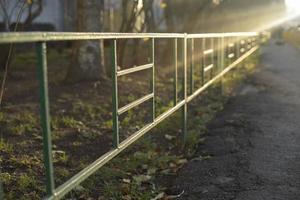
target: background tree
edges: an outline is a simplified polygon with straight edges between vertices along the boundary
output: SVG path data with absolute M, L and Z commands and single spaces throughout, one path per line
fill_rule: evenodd
M 42 12 L 43 11 L 42 0 L 27 0 L 26 8 L 27 12 L 27 15 L 23 23 L 23 27 L 26 29 L 30 29 L 35 18 L 37 18 Z
M 71 63 L 70 63 L 67 75 L 66 80 L 73 82 L 85 80 L 102 80 L 106 79 L 106 72 L 104 62 L 104 48 L 103 41 L 94 40 L 92 41 L 75 41 L 73 49 Z M 77 0 L 77 32 L 103 32 L 104 14 L 104 0 Z
M 155 23 L 154 18 L 153 4 L 154 0 L 149 0 L 145 1 L 141 0 L 122 0 L 122 21 L 120 27 L 119 32 L 128 32 L 126 33 L 135 32 L 156 32 L 156 27 Z M 126 49 L 126 45 L 129 41 L 126 39 L 118 41 L 118 53 L 119 57 L 118 62 L 121 67 L 124 61 L 125 53 Z M 134 44 L 132 54 L 132 61 L 131 65 L 137 64 L 137 53 L 140 42 L 140 40 L 133 40 Z
M 14 29 L 13 25 L 20 22 L 22 29 L 23 30 L 27 30 L 31 28 L 32 23 L 34 20 L 36 18 L 42 13 L 43 9 L 42 0 L 0 0 L 0 10 L 1 10 L 0 14 L 2 17 L 4 24 L 4 30 L 8 32 Z
M 209 0 L 188 0 L 184 1 L 178 0 L 165 0 L 166 7 L 164 11 L 166 24 L 167 28 L 167 32 L 184 32 L 193 33 L 210 32 L 233 31 L 244 31 L 255 30 L 257 27 L 270 22 L 284 14 L 285 8 L 285 0 Z
M 270 5 L 274 3 L 275 0 L 245 0 L 241 1 L 237 0 L 188 0 L 184 1 L 180 0 L 166 0 L 161 2 L 167 6 L 162 6 L 165 18 L 166 32 L 184 32 L 193 33 L 210 32 L 233 31 L 240 31 L 253 30 L 254 25 L 257 25 L 257 16 L 266 19 L 265 15 L 270 15 L 269 9 Z M 104 62 L 104 53 L 103 42 L 93 41 L 83 42 L 76 42 L 74 47 L 72 60 L 67 77 L 67 79 L 76 81 L 86 79 L 101 79 L 106 77 L 106 72 Z M 119 32 L 158 32 L 157 26 L 158 22 L 154 21 L 155 15 L 153 7 L 155 0 L 122 0 L 120 14 L 121 18 Z M 84 2 L 77 0 L 77 31 L 81 31 L 104 32 L 103 18 L 104 8 L 104 0 L 96 2 L 91 0 Z M 124 52 L 129 52 L 130 61 L 125 63 L 132 66 L 138 63 L 137 53 L 140 47 L 141 40 L 134 40 L 129 44 L 127 39 L 122 40 L 118 40 L 118 63 L 121 67 L 124 65 L 126 56 Z M 131 51 L 128 50 L 127 46 L 131 46 Z M 276 0 L 278 2 L 285 2 L 282 0 Z M 272 11 L 272 15 L 277 12 Z
M 12 31 L 16 31 L 20 30 L 20 26 L 23 27 L 23 30 L 27 30 L 31 27 L 33 20 L 41 14 L 43 8 L 42 5 L 42 0 L 0 0 L 0 14 L 2 17 L 4 25 L 4 31 L 8 32 Z M 1 45 L 0 50 L 0 69 L 7 70 L 8 67 L 13 55 L 13 45 Z M 26 19 L 23 22 L 22 19 Z
M 26 25 L 22 27 L 30 27 L 34 19 L 40 15 L 42 11 L 42 0 L 14 0 L 16 1 L 8 0 L 0 0 L 0 8 L 4 25 L 4 31 L 9 32 L 12 30 L 15 32 L 19 29 L 19 24 L 24 16 L 23 15 L 25 10 L 27 10 L 27 16 L 25 16 L 25 20 L 23 23 Z M 0 50 L 0 71 L 0 76 L 2 76 L 0 92 L 0 105 L 1 105 L 8 74 L 8 70 L 11 62 L 13 58 L 14 50 L 14 44 L 7 44 L 5 45 L 1 45 Z
M 4 31 L 8 32 L 12 31 L 16 31 L 19 30 L 19 24 L 21 24 L 23 28 L 24 27 L 30 27 L 34 19 L 40 15 L 42 11 L 42 0 L 0 0 L 0 14 L 2 17 L 4 25 Z M 10 60 L 12 59 L 12 55 L 13 45 L 1 45 L 0 52 L 1 52 L 0 57 L 0 69 L 5 69 L 9 67 Z M 25 20 L 23 22 L 21 21 L 24 17 Z

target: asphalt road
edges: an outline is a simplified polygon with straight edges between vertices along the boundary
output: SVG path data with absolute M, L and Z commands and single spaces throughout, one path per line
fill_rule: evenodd
M 276 45 L 273 39 L 265 46 L 261 48 L 262 60 L 257 72 L 239 89 L 236 96 L 231 98 L 225 108 L 210 124 L 206 142 L 198 147 L 197 157 L 180 170 L 178 177 L 173 186 L 178 191 L 184 190 L 184 195 L 179 199 L 197 200 L 300 200 L 300 51 L 289 44 L 281 45 Z

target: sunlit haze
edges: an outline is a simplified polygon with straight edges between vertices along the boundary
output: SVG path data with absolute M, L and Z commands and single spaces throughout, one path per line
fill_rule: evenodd
M 298 0 L 286 0 L 286 4 L 288 9 L 288 11 L 293 12 L 295 12 L 300 13 L 300 1 Z

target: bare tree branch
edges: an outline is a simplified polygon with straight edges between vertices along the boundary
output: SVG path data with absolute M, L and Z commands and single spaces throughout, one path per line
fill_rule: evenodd
M 11 30 L 10 29 L 10 19 L 7 9 L 8 11 L 7 6 L 7 2 L 4 0 L 0 0 L 0 6 L 3 12 L 3 17 L 5 25 L 6 32 L 7 31 Z
M 24 25 L 25 27 L 29 27 L 35 18 L 39 16 L 42 12 L 43 11 L 42 0 L 38 0 L 30 4 L 26 4 L 28 5 L 28 14 L 24 22 Z M 36 7 L 34 10 L 35 5 Z
M 13 5 L 11 12 L 10 10 L 9 19 L 10 17 L 10 20 L 15 13 L 15 11 L 18 7 L 20 9 L 22 6 L 25 2 L 27 0 L 17 0 L 14 6 Z M 20 5 L 21 7 L 19 7 L 19 3 Z
M 10 64 L 11 58 L 13 54 L 14 50 L 14 45 L 12 42 L 9 47 L 9 49 L 8 56 L 7 56 L 5 65 L 4 74 L 1 85 L 0 98 L 0 106 L 1 108 L 4 92 L 7 79 L 8 71 Z M 19 22 L 20 22 L 21 17 L 24 10 L 25 4 L 26 2 L 24 1 L 17 15 L 17 20 L 14 29 L 14 33 L 17 30 Z

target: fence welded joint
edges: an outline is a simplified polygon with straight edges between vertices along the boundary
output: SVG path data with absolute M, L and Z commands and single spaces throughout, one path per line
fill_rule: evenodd
M 104 165 L 145 134 L 164 120 L 180 109 L 182 109 L 182 139 L 184 145 L 187 135 L 187 115 L 188 103 L 195 98 L 215 82 L 221 78 L 233 68 L 248 57 L 258 49 L 256 37 L 260 35 L 254 32 L 242 33 L 223 33 L 201 34 L 193 34 L 143 33 L 139 34 L 133 33 L 64 33 L 42 32 L 35 32 L 31 33 L 0 33 L 0 43 L 20 43 L 33 42 L 37 43 L 38 74 L 40 89 L 40 99 L 41 117 L 43 132 L 43 136 L 44 162 L 46 171 L 47 195 L 46 199 L 60 199 L 69 192 Z M 111 47 L 112 78 L 112 103 L 113 139 L 114 148 L 100 157 L 60 186 L 55 188 L 54 182 L 51 137 L 47 75 L 46 42 L 51 41 L 74 40 L 97 40 L 100 39 L 107 39 L 112 40 Z M 155 112 L 155 38 L 169 38 L 174 39 L 174 106 L 162 114 L 156 117 Z M 117 39 L 132 39 L 147 38 L 151 39 L 150 49 L 151 59 L 150 63 L 124 70 L 117 71 Z M 118 101 L 118 77 L 148 69 L 152 69 L 152 77 L 150 83 L 150 90 L 149 94 L 123 107 L 119 108 Z M 149 100 L 152 99 L 152 122 L 146 125 L 138 131 L 134 133 L 123 141 L 119 142 L 119 115 Z M 214 39 L 218 39 L 218 51 L 217 55 L 218 60 L 217 65 L 220 65 L 221 71 L 214 76 L 212 75 L 208 81 L 202 84 L 199 88 L 194 91 L 194 53 L 194 39 L 203 39 L 202 54 L 211 56 L 211 64 L 205 67 L 205 55 L 202 59 L 202 68 L 203 72 L 210 70 L 214 67 Z M 223 49 L 227 47 L 224 39 L 233 37 L 240 38 L 245 38 L 239 43 L 245 47 L 241 48 L 237 44 L 239 52 L 244 48 L 244 54 L 237 53 L 236 60 L 229 64 L 225 68 L 226 51 Z M 182 88 L 182 100 L 178 99 L 178 49 L 177 42 L 182 40 L 183 77 Z M 192 63 L 190 73 L 191 80 L 189 83 L 192 87 L 190 96 L 187 92 L 188 82 L 187 74 L 188 70 L 188 40 L 191 39 L 192 51 Z M 205 39 L 211 39 L 212 48 L 205 50 Z M 202 75 L 202 82 L 204 79 L 204 72 Z M 228 42 L 227 45 L 234 47 Z

